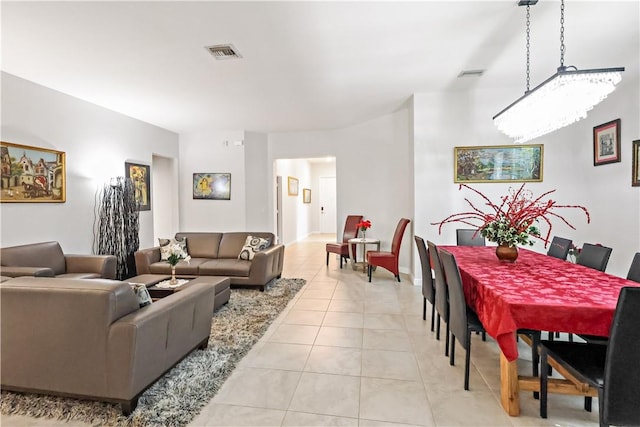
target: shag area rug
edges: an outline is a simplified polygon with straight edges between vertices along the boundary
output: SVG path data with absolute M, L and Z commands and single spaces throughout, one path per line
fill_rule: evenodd
M 265 292 L 249 289 L 232 289 L 229 303 L 218 310 L 213 317 L 208 349 L 194 351 L 143 393 L 134 412 L 128 417 L 123 416 L 118 405 L 99 402 L 78 400 L 53 396 L 14 393 L 2 391 L 0 409 L 2 414 L 22 415 L 51 418 L 72 422 L 79 421 L 98 426 L 183 426 L 189 423 L 213 397 L 238 363 L 266 331 L 268 327 L 305 283 L 305 279 L 280 279 L 267 286 Z

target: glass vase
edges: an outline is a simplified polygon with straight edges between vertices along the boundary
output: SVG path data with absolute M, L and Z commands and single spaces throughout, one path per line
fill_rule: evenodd
M 176 273 L 176 269 L 175 265 L 172 265 L 171 268 L 171 275 L 170 284 L 173 285 L 177 284 Z

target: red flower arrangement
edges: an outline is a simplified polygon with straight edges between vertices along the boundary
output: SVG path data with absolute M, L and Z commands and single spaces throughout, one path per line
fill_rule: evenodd
M 362 232 L 366 232 L 371 226 L 371 221 L 369 220 L 361 220 L 357 225 L 358 229 L 362 231 Z
M 554 209 L 565 208 L 573 208 L 582 210 L 586 216 L 588 224 L 591 216 L 586 208 L 578 205 L 560 205 L 552 200 L 543 201 L 543 199 L 557 190 L 550 190 L 535 198 L 532 192 L 524 189 L 525 183 L 516 190 L 509 188 L 509 194 L 501 197 L 501 202 L 497 205 L 479 191 L 465 184 L 461 184 L 459 189 L 466 188 L 478 194 L 485 202 L 492 212 L 486 213 L 477 208 L 469 199 L 465 198 L 472 210 L 451 215 L 443 220 L 432 224 L 439 226 L 439 233 L 446 223 L 458 222 L 469 225 L 477 229 L 487 240 L 495 242 L 500 245 L 515 246 L 519 244 L 525 244 L 534 245 L 528 238 L 537 237 L 545 242 L 545 248 L 549 241 L 552 226 L 551 219 L 557 218 L 573 229 L 576 229 L 563 216 L 555 212 Z M 548 232 L 542 238 L 536 223 L 542 220 L 548 225 Z

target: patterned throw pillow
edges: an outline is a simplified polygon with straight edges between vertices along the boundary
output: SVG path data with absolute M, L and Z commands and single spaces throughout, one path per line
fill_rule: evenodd
M 249 235 L 246 240 L 244 245 L 237 259 L 244 260 L 252 260 L 257 252 L 261 251 L 268 248 L 270 243 L 268 239 L 264 239 L 259 237 L 256 237 Z
M 144 307 L 151 304 L 152 300 L 145 284 L 137 283 L 129 282 L 129 283 L 137 298 L 140 308 Z
M 161 260 L 166 262 L 171 254 L 170 250 L 175 245 L 179 245 L 183 252 L 183 258 L 186 258 L 188 255 L 187 248 L 186 237 L 180 238 L 164 239 L 158 238 L 159 242 L 161 254 Z

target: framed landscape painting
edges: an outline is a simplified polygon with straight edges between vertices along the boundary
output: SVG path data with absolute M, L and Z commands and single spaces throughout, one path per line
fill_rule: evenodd
M 621 123 L 620 119 L 616 119 L 593 128 L 594 160 L 594 166 L 617 162 L 621 161 L 620 123 Z
M 0 142 L 1 168 L 2 166 L 0 197 L 0 202 L 15 202 L 30 203 L 37 202 L 60 203 L 66 201 L 66 173 L 65 152 L 5 142 Z
M 193 173 L 193 199 L 220 200 L 230 200 L 231 182 L 231 173 Z
M 541 182 L 543 177 L 543 144 L 533 145 L 513 145 L 454 147 L 454 183 L 507 182 Z
M 147 211 L 151 210 L 151 197 L 150 174 L 150 165 L 125 162 L 125 176 L 131 179 L 135 190 L 135 199 L 139 206 L 139 211 Z

